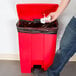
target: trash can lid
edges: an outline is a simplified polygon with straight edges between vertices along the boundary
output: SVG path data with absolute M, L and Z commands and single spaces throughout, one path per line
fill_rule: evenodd
M 53 12 L 57 10 L 58 6 L 58 4 L 38 4 L 34 3 L 36 4 L 17 4 L 16 6 L 19 19 L 20 21 L 20 19 L 27 20 L 31 20 L 32 21 L 34 19 L 39 19 L 43 17 L 45 12 L 45 16 L 46 16 L 51 12 Z

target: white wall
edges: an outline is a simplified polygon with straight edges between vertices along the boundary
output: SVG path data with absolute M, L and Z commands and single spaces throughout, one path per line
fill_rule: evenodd
M 18 54 L 19 49 L 18 48 L 18 38 L 16 26 L 16 23 L 18 19 L 17 20 L 16 8 L 17 7 L 15 7 L 17 3 L 58 3 L 61 1 L 59 0 L 0 0 L 0 56 L 1 54 L 3 58 L 3 55 L 8 54 Z M 74 11 L 76 14 L 75 8 L 76 10 L 75 0 L 72 0 L 69 6 L 68 7 L 59 18 L 59 31 L 58 35 L 59 33 L 58 37 L 57 50 L 59 46 L 59 41 L 61 37 L 64 30 L 64 29 L 72 16 L 74 15 Z

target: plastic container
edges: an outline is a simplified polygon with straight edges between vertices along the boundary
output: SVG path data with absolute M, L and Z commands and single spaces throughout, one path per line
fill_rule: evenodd
M 31 73 L 31 69 L 34 67 L 40 66 L 42 69 L 47 70 L 49 66 L 51 66 L 53 62 L 55 54 L 56 45 L 57 31 L 58 28 L 57 27 L 58 24 L 57 21 L 55 21 L 51 23 L 42 24 L 40 23 L 36 23 L 35 24 L 34 19 L 39 19 L 43 17 L 43 13 L 45 13 L 46 16 L 51 12 L 57 11 L 56 10 L 58 6 L 57 4 L 18 4 L 17 7 L 17 11 L 19 19 L 18 23 L 17 24 L 18 33 L 19 41 L 19 46 L 20 58 L 21 72 L 24 73 Z

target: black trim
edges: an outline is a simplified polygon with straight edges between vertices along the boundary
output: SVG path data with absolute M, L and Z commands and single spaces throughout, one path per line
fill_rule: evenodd
M 31 33 L 34 34 L 34 33 L 43 33 L 43 34 L 57 34 L 57 30 L 58 30 L 57 26 L 58 24 L 57 24 L 57 21 L 48 24 L 49 28 L 48 27 L 27 27 L 27 26 L 26 27 L 24 25 L 27 25 L 25 24 L 27 22 L 29 23 L 29 21 L 25 21 L 25 20 L 19 20 L 19 22 L 17 22 L 16 26 L 17 26 L 17 30 L 18 30 L 18 32 L 21 32 L 21 33 Z M 24 25 L 22 23 L 25 22 Z M 55 26 L 53 27 L 54 24 Z M 20 22 L 21 21 L 21 23 Z M 35 23 L 34 24 L 35 25 Z M 32 22 L 32 21 L 31 22 Z M 21 24 L 22 24 L 22 25 Z M 41 24 L 42 25 L 42 24 Z M 51 27 L 50 27 L 51 26 Z

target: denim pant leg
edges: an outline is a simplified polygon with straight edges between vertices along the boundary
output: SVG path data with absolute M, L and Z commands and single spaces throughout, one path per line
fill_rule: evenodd
M 66 63 L 67 63 L 71 56 L 72 57 L 73 55 L 76 51 L 76 19 L 73 17 L 66 28 L 62 38 L 61 41 L 59 50 L 57 51 L 54 59 L 53 65 L 48 68 L 47 73 L 48 71 L 48 76 L 59 76 L 61 71 Z

